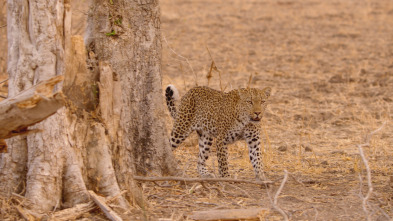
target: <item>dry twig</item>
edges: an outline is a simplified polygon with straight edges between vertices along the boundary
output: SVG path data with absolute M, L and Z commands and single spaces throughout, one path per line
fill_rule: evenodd
M 238 186 L 230 184 L 227 184 L 227 185 L 232 187 L 240 191 L 246 196 L 251 199 L 255 198 L 253 197 L 249 194 L 248 195 L 247 191 L 243 190 L 243 189 L 238 187 Z
M 181 61 L 185 61 L 189 66 L 191 70 L 195 77 L 195 81 L 197 85 L 197 77 L 196 73 L 195 73 L 193 68 L 191 64 L 187 58 L 179 54 L 172 49 L 169 45 L 167 41 L 165 36 L 163 36 L 163 38 L 166 44 L 172 53 L 179 57 L 179 58 L 184 59 Z
M 16 208 L 19 213 L 24 219 L 28 221 L 33 220 L 35 220 L 33 216 L 27 212 L 21 207 L 20 206 L 16 206 Z
M 217 191 L 218 195 L 220 195 L 224 197 L 226 197 L 224 193 L 219 188 L 215 187 L 211 187 L 207 186 L 203 181 L 201 184 L 204 188 L 209 190 L 210 191 L 213 189 Z
M 222 92 L 227 88 L 225 87 L 224 89 L 222 85 L 221 72 L 217 67 L 215 62 L 208 47 L 206 46 L 208 53 L 212 61 L 211 66 L 209 72 L 207 76 L 208 80 L 208 84 L 209 86 L 210 79 L 212 76 L 212 74 L 211 74 L 213 70 L 217 72 L 218 72 L 219 76 L 220 89 Z
M 253 74 L 251 73 L 249 77 L 249 80 L 246 88 L 250 88 L 252 82 Z
M 57 211 L 51 214 L 50 219 L 51 220 L 63 221 L 68 220 L 74 220 L 82 216 L 83 214 L 88 213 L 97 208 L 96 204 L 94 202 L 90 201 L 91 202 L 78 204 L 71 208 L 64 209 L 59 211 Z
M 1 84 L 9 80 L 8 78 L 0 82 L 0 84 Z
M 285 174 L 284 173 L 284 177 L 279 188 L 276 193 L 273 200 L 273 208 L 277 210 L 283 217 L 286 221 L 288 220 L 288 216 L 286 214 L 277 204 L 278 197 L 282 190 L 286 182 L 288 177 L 288 173 L 287 170 L 284 170 Z
M 371 171 L 367 160 L 364 154 L 363 149 L 364 146 L 369 146 L 372 135 L 373 135 L 381 130 L 386 124 L 386 120 L 379 128 L 373 131 L 367 135 L 365 139 L 365 143 L 357 145 L 358 149 L 359 149 L 359 153 L 364 164 L 366 168 L 367 177 L 368 189 L 367 194 L 364 196 L 361 191 L 361 185 L 360 188 L 360 197 L 362 200 L 362 204 L 363 210 L 367 216 L 367 220 L 371 220 L 371 215 L 367 207 L 368 207 L 368 201 L 371 196 L 373 189 L 371 177 Z M 359 173 L 359 178 L 361 184 L 362 182 L 362 178 L 360 174 Z
M 315 206 L 312 206 L 313 210 L 314 208 L 315 214 L 314 221 L 316 221 L 319 213 L 318 212 L 318 211 Z
M 122 221 L 122 219 L 106 204 L 105 199 L 106 198 L 102 199 L 104 197 L 100 197 L 92 191 L 89 191 L 89 193 L 93 200 L 100 208 L 103 211 L 107 218 L 113 221 Z
M 150 177 L 134 176 L 134 179 L 138 181 L 148 181 L 152 182 L 157 181 L 173 181 L 192 182 L 225 182 L 244 183 L 248 183 L 260 185 L 271 184 L 274 182 L 270 181 L 256 181 L 240 179 L 222 178 L 193 178 L 173 177 Z
M 195 211 L 187 217 L 190 219 L 197 220 L 209 220 L 213 221 L 218 220 L 257 220 L 261 212 L 267 211 L 267 209 L 265 208 L 248 208 L 246 209 L 233 209 L 217 210 Z
M 119 194 L 118 194 L 106 200 L 106 203 L 108 203 L 112 202 L 116 200 L 128 191 L 126 190 L 121 191 Z

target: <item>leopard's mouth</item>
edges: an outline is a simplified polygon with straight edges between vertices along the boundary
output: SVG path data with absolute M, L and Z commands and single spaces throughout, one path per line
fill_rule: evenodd
M 255 118 L 251 118 L 249 119 L 253 122 L 260 122 L 261 118 L 257 117 Z

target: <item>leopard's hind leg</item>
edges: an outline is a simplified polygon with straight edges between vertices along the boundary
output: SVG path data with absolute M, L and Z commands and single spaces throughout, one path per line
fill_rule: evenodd
M 210 152 L 213 140 L 213 137 L 208 134 L 209 133 L 204 133 L 200 131 L 198 131 L 199 139 L 199 155 L 197 167 L 198 173 L 199 173 L 201 177 L 214 177 L 214 175 L 208 171 L 207 167 L 206 166 L 206 160 L 208 159 Z
M 178 147 L 190 134 L 193 131 L 192 126 L 192 118 L 191 120 L 189 114 L 180 111 L 177 116 L 174 122 L 174 123 L 170 138 L 170 142 L 172 149 L 174 149 Z
M 219 173 L 220 177 L 228 177 L 230 176 L 229 172 L 228 161 L 228 150 L 227 143 L 223 137 L 219 136 L 218 136 L 216 140 L 217 152 L 217 156 L 219 169 Z
M 190 134 L 192 132 L 191 128 L 184 130 L 177 128 L 174 126 L 172 131 L 171 134 L 170 138 L 170 142 L 172 149 L 174 149 L 178 147 Z

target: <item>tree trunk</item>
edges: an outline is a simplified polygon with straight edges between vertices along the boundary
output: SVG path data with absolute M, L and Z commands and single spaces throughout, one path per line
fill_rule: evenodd
M 64 83 L 54 89 L 57 91 L 61 89 L 66 96 L 66 108 L 59 109 L 58 113 L 31 128 L 41 132 L 6 140 L 10 151 L 0 155 L 0 193 L 7 195 L 22 191 L 25 185 L 25 195 L 33 204 L 36 210 L 49 211 L 57 208 L 70 207 L 89 200 L 89 189 L 106 196 L 120 195 L 121 190 L 127 190 L 127 197 L 119 197 L 117 203 L 126 210 L 132 200 L 144 207 L 142 194 L 132 177 L 136 173 L 174 174 L 176 170 L 173 156 L 168 143 L 163 117 L 164 106 L 161 88 L 161 76 L 160 69 L 161 51 L 159 9 L 156 1 L 141 3 L 137 1 L 108 1 L 100 0 L 92 1 L 89 17 L 89 30 L 87 34 L 87 53 L 81 37 L 70 37 L 71 13 L 69 0 L 60 1 L 40 0 L 8 0 L 9 77 L 9 96 L 11 97 L 37 83 L 57 75 L 65 75 Z
M 134 162 L 122 162 L 137 170 L 135 171 L 142 174 L 154 173 L 163 174 L 175 174 L 174 159 L 167 138 L 164 120 L 164 108 L 163 95 L 161 85 L 161 49 L 160 16 L 158 0 L 118 0 L 114 1 L 100 0 L 94 0 L 88 18 L 88 29 L 85 43 L 88 49 L 91 60 L 102 61 L 108 64 L 107 71 L 113 72 L 113 76 L 107 76 L 115 81 L 114 89 L 121 94 L 116 94 L 117 99 L 121 98 L 120 122 L 120 132 L 117 136 L 118 145 L 126 147 L 124 150 L 115 150 L 118 156 L 131 154 Z M 126 174 L 120 173 L 119 180 L 128 179 Z M 116 165 L 118 171 L 120 165 Z M 112 118 L 109 113 L 108 118 Z

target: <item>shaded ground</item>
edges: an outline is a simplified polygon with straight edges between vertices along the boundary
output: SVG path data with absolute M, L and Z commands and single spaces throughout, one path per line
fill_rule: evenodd
M 393 88 L 393 2 L 388 0 L 370 1 L 331 1 L 313 0 L 295 1 L 225 0 L 197 1 L 161 0 L 163 45 L 163 87 L 170 83 L 176 85 L 182 94 L 195 85 L 208 85 L 212 88 L 229 90 L 247 86 L 251 76 L 251 87 L 272 86 L 273 92 L 263 123 L 264 133 L 264 168 L 267 178 L 278 182 L 268 190 L 249 184 L 209 184 L 204 187 L 199 184 L 176 185 L 176 183 L 162 183 L 158 186 L 152 183 L 141 183 L 144 193 L 152 206 L 143 212 L 136 212 L 135 219 L 156 219 L 164 217 L 179 220 L 192 211 L 210 209 L 262 207 L 271 208 L 271 201 L 268 192 L 273 196 L 283 176 L 284 170 L 288 170 L 290 176 L 278 200 L 278 205 L 294 220 L 364 220 L 365 216 L 359 196 L 360 187 L 366 193 L 365 168 L 360 159 L 356 145 L 362 143 L 366 134 L 387 122 L 385 127 L 373 137 L 369 146 L 364 148 L 372 173 L 374 192 L 369 202 L 373 220 L 387 220 L 387 215 L 393 218 L 393 173 L 392 98 Z M 254 178 L 245 143 L 239 142 L 230 146 L 230 171 L 233 177 L 248 179 Z M 194 133 L 175 153 L 185 177 L 196 177 L 197 141 Z M 74 22 L 74 34 L 81 34 L 86 13 L 86 1 L 73 2 Z M 214 72 L 210 82 L 206 77 L 213 58 L 220 73 Z M 260 217 L 269 220 L 279 220 L 282 216 L 273 210 Z M 209 168 L 217 174 L 217 161 L 213 150 L 212 157 L 208 162 Z M 363 175 L 363 185 L 359 181 L 359 172 Z M 169 130 L 172 123 L 168 115 L 167 121 Z M 89 218 L 99 220 L 101 216 Z

